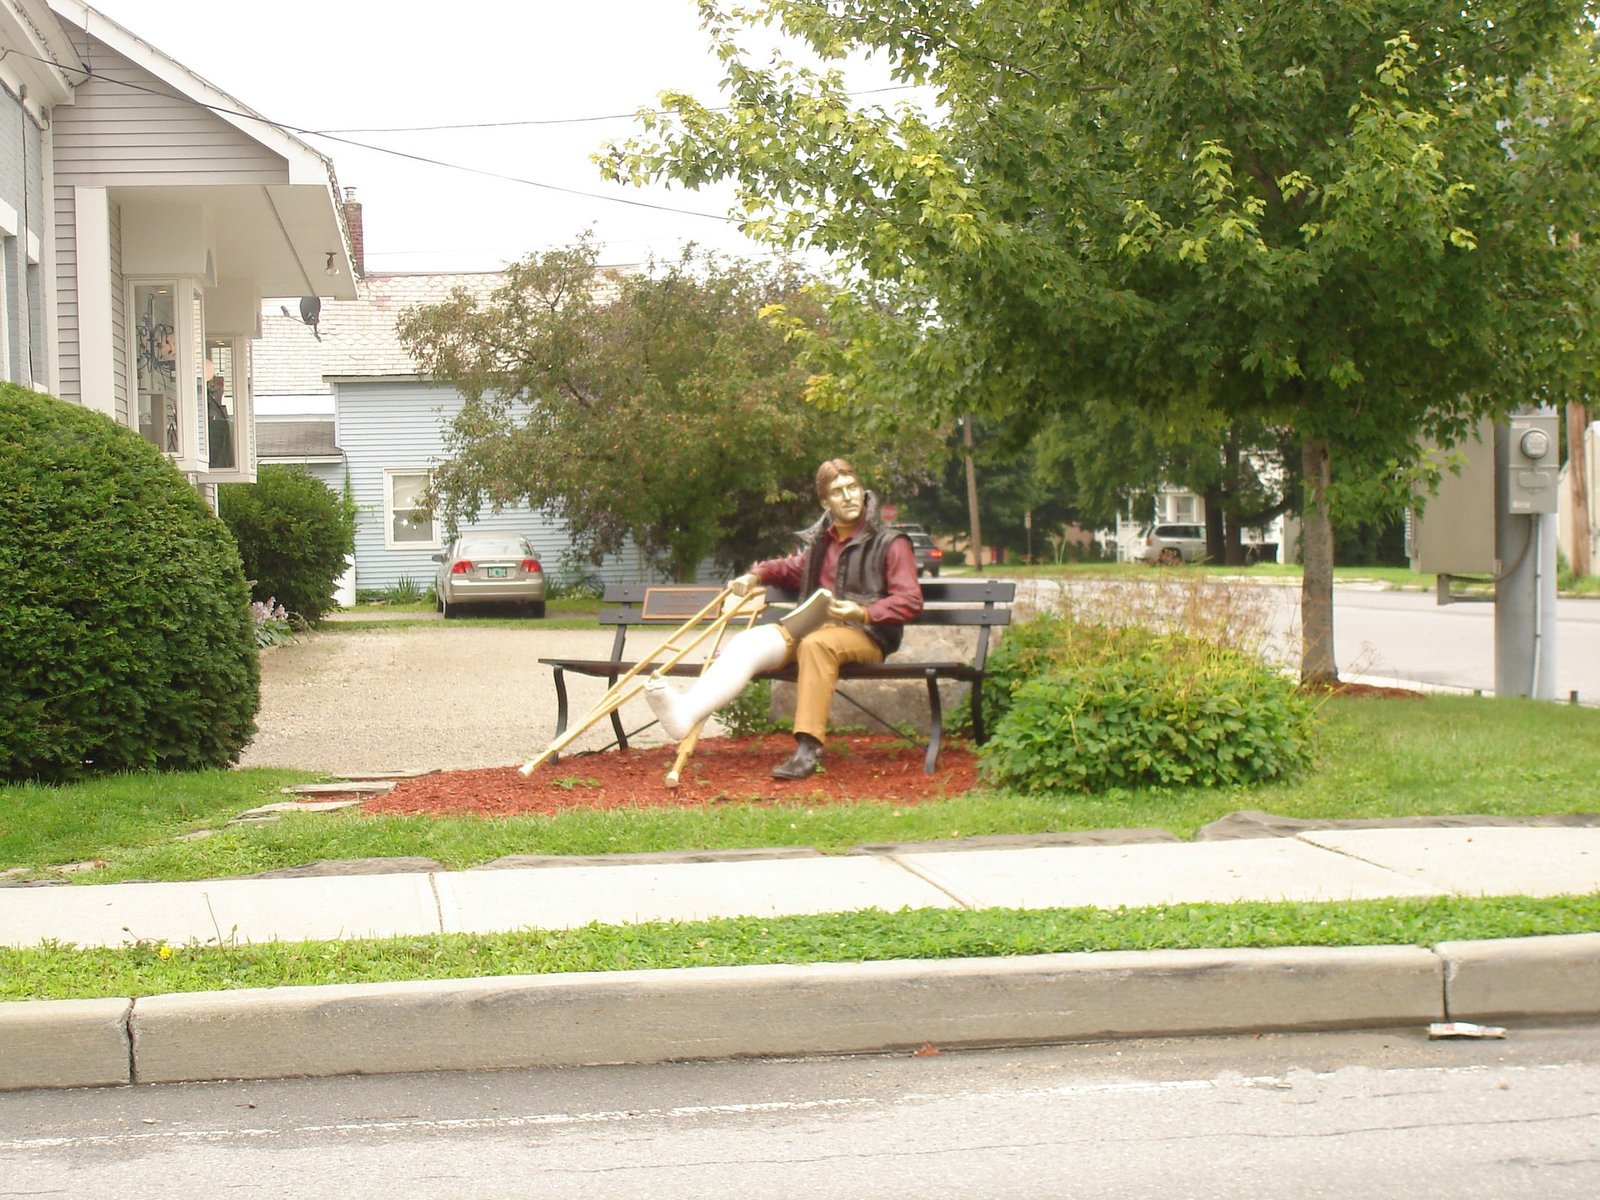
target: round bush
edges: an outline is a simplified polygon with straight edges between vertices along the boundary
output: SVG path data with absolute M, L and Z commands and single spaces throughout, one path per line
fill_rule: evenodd
M 223 485 L 219 495 L 219 513 L 235 536 L 253 599 L 260 602 L 274 601 L 307 624 L 316 625 L 335 605 L 334 594 L 354 545 L 355 507 L 302 468 L 264 464 L 255 483 Z
M 996 714 L 991 739 L 980 749 L 985 770 L 992 782 L 1031 792 L 1149 786 L 1217 786 L 1254 783 L 1292 774 L 1308 762 L 1314 704 L 1286 677 L 1240 651 L 1177 634 L 1157 634 L 1135 627 L 1108 628 L 1052 617 L 1010 629 L 992 659 L 985 700 Z
M 254 735 L 259 698 L 259 667 L 247 590 L 233 539 L 186 480 L 145 440 L 94 412 L 10 384 L 0 385 L 0 653 L 0 779 L 57 782 L 94 774 L 147 769 L 183 770 L 227 766 Z

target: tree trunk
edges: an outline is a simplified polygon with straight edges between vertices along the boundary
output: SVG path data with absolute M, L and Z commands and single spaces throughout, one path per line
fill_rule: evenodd
M 1237 503 L 1240 490 L 1240 456 L 1236 429 L 1231 427 L 1222 448 L 1223 488 L 1229 499 Z M 1230 566 L 1241 566 L 1244 562 L 1241 532 L 1236 515 L 1229 513 L 1225 517 L 1222 533 L 1222 555 L 1215 560 Z
M 1571 568 L 1575 577 L 1585 577 L 1592 573 L 1590 550 L 1592 533 L 1589 522 L 1589 487 L 1585 435 L 1588 424 L 1587 406 L 1569 403 L 1567 407 L 1568 462 L 1571 523 Z
M 1325 440 L 1307 439 L 1302 446 L 1303 477 L 1306 497 L 1303 513 L 1302 655 L 1301 683 L 1336 683 L 1338 678 L 1334 647 L 1333 598 L 1333 535 L 1327 494 L 1330 481 L 1329 445 Z
M 973 416 L 969 413 L 963 418 L 965 455 L 965 465 L 972 551 L 971 567 L 981 568 L 983 546 L 979 513 L 977 480 L 974 453 Z
M 1225 561 L 1224 518 L 1219 488 L 1207 489 L 1203 497 L 1207 552 L 1207 561 L 1213 564 L 1219 564 Z
M 1242 529 L 1236 517 L 1230 514 L 1225 518 L 1224 535 L 1224 563 L 1229 566 L 1241 566 L 1245 564 L 1245 555 L 1242 539 Z

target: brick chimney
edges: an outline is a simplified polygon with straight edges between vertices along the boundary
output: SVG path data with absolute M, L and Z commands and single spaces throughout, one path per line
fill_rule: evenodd
M 364 264 L 364 238 L 362 208 L 361 203 L 355 199 L 355 187 L 345 187 L 344 192 L 343 209 L 350 242 L 352 268 L 356 277 L 363 278 L 365 273 Z

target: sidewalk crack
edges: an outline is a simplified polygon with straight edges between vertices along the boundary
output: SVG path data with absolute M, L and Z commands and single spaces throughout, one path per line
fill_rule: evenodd
M 980 907 L 975 898 L 964 894 L 940 881 L 940 880 L 894 854 L 889 854 L 881 856 L 948 896 L 964 909 L 975 911 Z
M 446 933 L 442 900 L 437 883 L 437 874 L 433 872 L 428 872 L 428 879 L 435 906 L 435 912 L 438 925 L 438 931 L 441 935 Z

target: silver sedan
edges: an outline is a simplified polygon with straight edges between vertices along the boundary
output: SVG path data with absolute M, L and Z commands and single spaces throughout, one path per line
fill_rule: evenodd
M 478 604 L 520 604 L 529 606 L 532 616 L 544 617 L 546 609 L 546 579 L 539 560 L 526 538 L 516 534 L 494 533 L 471 533 L 457 536 L 443 553 L 432 556 L 438 564 L 434 585 L 437 609 L 447 618 L 458 616 L 463 606 Z

